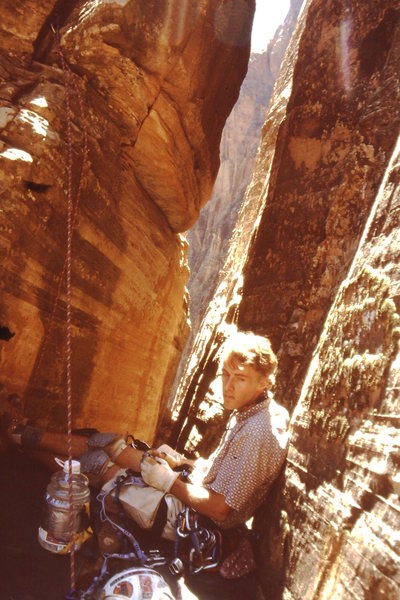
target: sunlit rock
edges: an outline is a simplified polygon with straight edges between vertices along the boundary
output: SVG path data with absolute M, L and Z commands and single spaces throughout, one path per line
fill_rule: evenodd
M 89 426 L 132 433 L 151 442 L 188 332 L 185 283 L 188 275 L 186 260 L 187 243 L 180 233 L 196 221 L 201 207 L 208 201 L 219 165 L 219 143 L 223 125 L 236 99 L 247 68 L 254 1 L 216 2 L 137 1 L 117 2 L 17 3 L 6 0 L 0 8 L 0 121 L 2 128 L 0 148 L 0 253 L 0 326 L 16 334 L 8 341 L 0 340 L 1 378 L 8 387 L 24 396 L 27 415 L 36 423 L 61 430 L 66 428 L 66 289 L 60 278 L 65 268 L 67 245 L 67 198 L 75 202 L 80 188 L 72 245 L 72 409 L 74 426 Z M 87 136 L 87 157 L 81 178 Z M 73 166 L 69 170 L 69 141 Z M 65 57 L 64 71 L 59 53 Z

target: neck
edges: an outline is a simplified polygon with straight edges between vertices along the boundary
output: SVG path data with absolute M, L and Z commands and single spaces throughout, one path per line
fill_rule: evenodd
M 262 393 L 258 396 L 252 401 L 247 404 L 240 409 L 238 409 L 238 412 L 243 412 L 252 407 L 264 401 L 269 399 L 268 393 L 264 392 L 266 393 Z

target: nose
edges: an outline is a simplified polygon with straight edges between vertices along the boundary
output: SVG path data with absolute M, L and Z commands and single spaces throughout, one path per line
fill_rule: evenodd
M 233 385 L 234 381 L 232 376 L 228 376 L 225 381 L 224 383 L 225 383 L 224 387 L 226 391 L 230 391 L 233 387 Z

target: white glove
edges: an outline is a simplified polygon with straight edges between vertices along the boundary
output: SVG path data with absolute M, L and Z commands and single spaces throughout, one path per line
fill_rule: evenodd
M 158 457 L 155 458 L 151 456 L 144 456 L 144 457 L 141 463 L 141 475 L 146 484 L 150 486 L 165 492 L 168 492 L 179 477 L 181 473 L 173 471 L 165 460 Z
M 174 450 L 167 444 L 163 444 L 157 448 L 157 451 L 165 455 L 163 457 L 172 469 L 176 468 L 187 462 L 185 458 L 181 454 Z

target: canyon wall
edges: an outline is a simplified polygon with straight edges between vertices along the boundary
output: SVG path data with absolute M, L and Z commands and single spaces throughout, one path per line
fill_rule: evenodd
M 24 397 L 26 414 L 36 423 L 58 429 L 66 428 L 65 370 L 67 206 L 74 203 L 71 274 L 72 398 L 73 426 L 89 425 L 109 430 L 128 431 L 151 441 L 188 333 L 185 283 L 188 272 L 186 261 L 187 244 L 180 234 L 196 222 L 200 209 L 210 197 L 219 164 L 219 146 L 222 128 L 237 97 L 247 68 L 254 0 L 238 0 L 222 4 L 214 0 L 185 2 L 165 1 L 91 2 L 87 1 L 59 2 L 47 0 L 40 3 L 3 1 L 0 11 L 0 174 L 1 196 L 0 227 L 0 350 L 2 383 Z
M 400 138 L 390 161 L 353 263 L 337 294 L 328 315 L 308 372 L 292 421 L 292 438 L 286 472 L 286 495 L 287 521 L 292 524 L 287 550 L 287 576 L 285 587 L 293 598 L 361 598 L 398 600 L 400 591 L 400 550 L 399 537 L 400 513 L 400 431 L 399 427 L 400 387 L 399 367 L 400 363 L 400 290 L 399 263 L 400 233 L 398 217 L 400 206 Z
M 307 359 L 315 345 L 328 309 L 340 284 L 347 272 L 398 133 L 398 115 L 392 111 L 399 98 L 397 70 L 397 11 L 387 3 L 371 2 L 363 9 L 351 4 L 311 4 L 308 17 L 309 26 L 302 37 L 293 76 L 293 85 L 284 125 L 278 135 L 267 201 L 244 272 L 243 300 L 238 320 L 240 327 L 267 331 L 277 349 L 281 352 L 278 379 L 285 381 L 280 388 L 288 404 L 293 407 L 308 363 Z
M 397 599 L 400 590 L 399 499 L 400 432 L 399 427 L 399 242 L 399 115 L 400 17 L 397 2 L 384 0 L 365 3 L 310 0 L 304 4 L 271 99 L 254 171 L 237 223 L 220 283 L 196 340 L 175 407 L 176 428 L 173 435 L 182 448 L 188 435 L 187 450 L 203 453 L 214 444 L 225 418 L 220 403 L 218 386 L 214 381 L 219 344 L 234 326 L 270 336 L 279 359 L 275 396 L 292 412 L 291 441 L 286 469 L 256 516 L 255 525 L 261 532 L 259 547 L 259 578 L 266 599 Z

